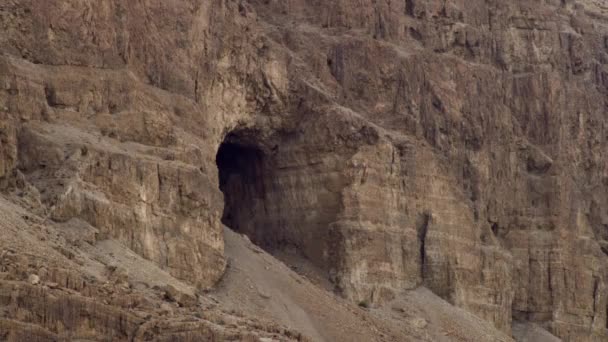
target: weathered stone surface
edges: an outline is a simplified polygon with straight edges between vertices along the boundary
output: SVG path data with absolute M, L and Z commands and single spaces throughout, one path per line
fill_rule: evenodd
M 72 231 L 64 236 L 66 227 L 49 223 L 43 226 L 39 217 L 32 215 L 25 221 L 25 210 L 9 203 L 3 197 L 0 201 L 0 226 L 3 238 L 0 242 L 0 340 L 5 341 L 61 341 L 65 340 L 112 341 L 195 341 L 220 340 L 259 341 L 262 337 L 288 341 L 306 341 L 305 337 L 296 332 L 266 321 L 231 314 L 209 305 L 207 299 L 196 301 L 192 288 L 177 280 L 154 264 L 140 257 L 117 242 L 108 249 L 109 240 L 92 245 L 83 240 L 73 239 Z M 168 291 L 177 303 L 166 303 Z M 120 266 L 108 263 L 108 259 L 116 261 Z M 73 228 L 78 227 L 77 222 L 71 222 Z
M 5 198 L 58 224 L 80 219 L 98 233 L 92 241 L 114 239 L 174 276 L 200 288 L 210 288 L 224 272 L 222 222 L 270 251 L 294 248 L 324 272 L 339 292 L 356 303 L 365 301 L 378 306 L 407 289 L 422 285 L 509 333 L 512 319 L 537 323 L 565 341 L 594 341 L 608 338 L 608 230 L 606 102 L 608 91 L 608 8 L 599 0 L 543 1 L 359 1 L 195 1 L 48 1 L 8 0 L 0 6 L 0 175 Z M 131 331 L 95 331 L 129 338 Z M 78 254 L 66 248 L 63 255 L 78 262 Z M 47 327 L 39 335 L 60 333 Z M 37 324 L 21 318 L 19 324 Z

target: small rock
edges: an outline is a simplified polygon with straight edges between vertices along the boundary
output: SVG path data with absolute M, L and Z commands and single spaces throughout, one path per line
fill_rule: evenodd
M 407 312 L 406 311 L 403 307 L 395 305 L 394 307 L 393 305 L 391 309 L 396 312 L 403 313 Z
M 259 292 L 260 297 L 264 298 L 265 299 L 270 299 L 271 297 L 271 295 L 266 292 L 262 290 L 257 291 Z
M 428 324 L 428 323 L 424 318 L 418 317 L 417 318 L 413 318 L 410 322 L 415 328 L 421 329 L 425 328 Z
M 53 289 L 57 289 L 59 286 L 59 284 L 54 282 L 47 282 L 46 284 L 49 288 Z
M 176 302 L 179 306 L 184 307 L 188 307 L 195 306 L 198 302 L 195 296 L 182 292 L 171 285 L 167 285 L 163 287 L 164 295 L 163 293 L 164 299 L 170 302 Z
M 161 311 L 161 315 L 169 315 L 173 313 L 174 309 L 169 303 L 161 303 L 160 307 Z
M 40 277 L 38 275 L 32 274 L 28 277 L 29 284 L 36 285 L 40 283 Z

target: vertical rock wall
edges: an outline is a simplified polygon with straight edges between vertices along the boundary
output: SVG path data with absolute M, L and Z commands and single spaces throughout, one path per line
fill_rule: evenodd
M 221 143 L 232 133 L 236 143 L 257 149 L 263 155 L 255 181 L 231 183 L 247 196 L 228 204 L 249 208 L 232 218 L 238 228 L 269 249 L 294 246 L 324 271 L 345 297 L 380 304 L 407 289 L 422 285 L 509 332 L 512 318 L 540 323 L 567 341 L 606 339 L 608 266 L 606 120 L 608 11 L 602 1 L 359 1 L 152 1 L 45 1 L 9 0 L 0 6 L 0 173 L 4 185 L 26 181 L 39 204 L 36 210 L 57 222 L 80 218 L 178 277 L 203 287 L 212 286 L 221 276 L 225 265 L 221 229 L 224 208 L 215 157 Z

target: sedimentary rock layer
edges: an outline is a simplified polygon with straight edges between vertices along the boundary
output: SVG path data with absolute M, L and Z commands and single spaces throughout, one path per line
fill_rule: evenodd
M 353 301 L 380 305 L 403 291 L 424 285 L 436 294 L 510 332 L 512 319 L 540 324 L 566 341 L 592 341 L 608 338 L 608 248 L 606 99 L 608 80 L 608 8 L 598 0 L 544 1 L 321 1 L 301 0 L 279 1 L 48 1 L 8 0 L 0 5 L 0 168 L 4 196 L 58 225 L 78 219 L 95 231 L 95 240 L 114 239 L 170 274 L 200 288 L 211 288 L 221 277 L 225 268 L 222 222 L 269 250 L 295 249 L 323 271 L 341 294 Z

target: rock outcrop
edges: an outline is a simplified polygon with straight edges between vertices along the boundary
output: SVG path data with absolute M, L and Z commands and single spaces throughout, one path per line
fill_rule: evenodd
M 507 1 L 422 0 L 390 1 L 233 0 L 55 1 L 5 0 L 0 6 L 0 169 L 3 201 L 20 208 L 47 229 L 72 232 L 82 253 L 105 241 L 115 241 L 174 277 L 199 289 L 209 289 L 224 275 L 223 223 L 269 251 L 296 250 L 329 278 L 337 292 L 353 302 L 379 306 L 420 285 L 493 324 L 509 335 L 513 320 L 536 324 L 567 341 L 608 340 L 608 170 L 606 122 L 608 86 L 608 9 L 602 0 Z M 30 333 L 50 340 L 67 331 L 86 339 L 97 334 L 132 338 L 143 321 L 124 312 L 30 287 L 1 282 L 2 303 L 24 314 L 0 321 L 0 336 Z M 27 313 L 38 301 L 47 303 L 50 319 L 39 321 Z M 73 316 L 54 319 L 58 306 L 73 308 Z M 90 325 L 85 333 L 81 330 L 83 316 Z M 79 253 L 59 248 L 72 258 Z

